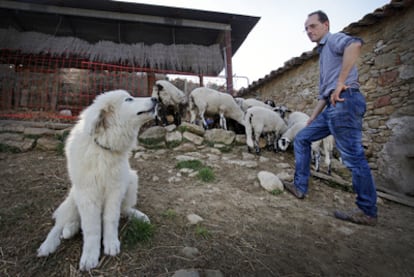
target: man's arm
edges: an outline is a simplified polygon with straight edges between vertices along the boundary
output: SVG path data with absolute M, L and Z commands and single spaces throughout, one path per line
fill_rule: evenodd
M 309 125 L 312 121 L 316 119 L 316 118 L 322 111 L 326 105 L 326 100 L 324 99 L 320 99 L 318 102 L 311 115 L 307 122 L 307 125 Z
M 346 47 L 343 55 L 343 59 L 342 68 L 338 78 L 336 89 L 332 92 L 330 100 L 334 107 L 336 102 L 342 102 L 345 100 L 342 98 L 340 98 L 340 92 L 348 88 L 345 84 L 346 79 L 350 71 L 355 64 L 360 54 L 360 50 L 362 45 L 360 41 L 351 43 L 348 47 Z

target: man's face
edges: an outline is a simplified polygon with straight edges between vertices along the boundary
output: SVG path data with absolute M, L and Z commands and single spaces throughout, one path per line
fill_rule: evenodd
M 316 42 L 319 43 L 319 42 L 329 30 L 329 23 L 327 20 L 324 24 L 320 22 L 317 14 L 316 14 L 309 16 L 305 23 L 305 30 L 308 36 L 312 42 Z

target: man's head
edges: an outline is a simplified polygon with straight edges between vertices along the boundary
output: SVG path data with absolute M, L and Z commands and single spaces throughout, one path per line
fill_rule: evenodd
M 312 42 L 316 42 L 319 43 L 322 38 L 329 32 L 329 20 L 327 16 L 323 11 L 319 10 L 309 14 L 307 19 L 305 22 L 305 30 L 308 36 Z

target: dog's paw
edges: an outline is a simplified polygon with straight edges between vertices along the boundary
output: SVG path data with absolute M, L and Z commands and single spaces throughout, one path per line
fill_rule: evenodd
M 59 240 L 55 241 L 47 240 L 41 244 L 37 251 L 37 256 L 39 257 L 43 257 L 47 256 L 52 253 L 55 252 L 60 243 L 60 241 Z
M 113 239 L 115 240 L 108 241 L 104 241 L 104 253 L 107 255 L 114 256 L 120 253 L 120 241 L 117 239 Z
M 94 268 L 98 265 L 99 259 L 99 255 L 95 255 L 85 254 L 83 253 L 81 257 L 79 268 L 82 271 L 88 271 Z
M 135 209 L 131 209 L 129 215 L 130 218 L 132 218 L 132 217 L 144 222 L 149 223 L 150 223 L 150 221 L 149 217 L 145 214 Z
M 55 249 L 53 249 L 49 247 L 43 243 L 38 249 L 37 252 L 37 256 L 39 257 L 43 257 L 47 256 L 55 251 L 53 250 Z

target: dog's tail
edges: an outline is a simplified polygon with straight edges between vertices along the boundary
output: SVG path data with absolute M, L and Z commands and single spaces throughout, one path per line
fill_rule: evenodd
M 61 237 L 65 239 L 70 238 L 78 232 L 80 228 L 80 217 L 77 209 L 76 204 L 73 198 L 73 194 L 72 189 L 68 196 L 62 204 L 58 208 L 54 213 L 53 217 L 55 218 L 55 224 L 49 233 L 46 239 L 38 249 L 38 256 L 47 256 L 55 251 L 60 244 L 61 240 Z

